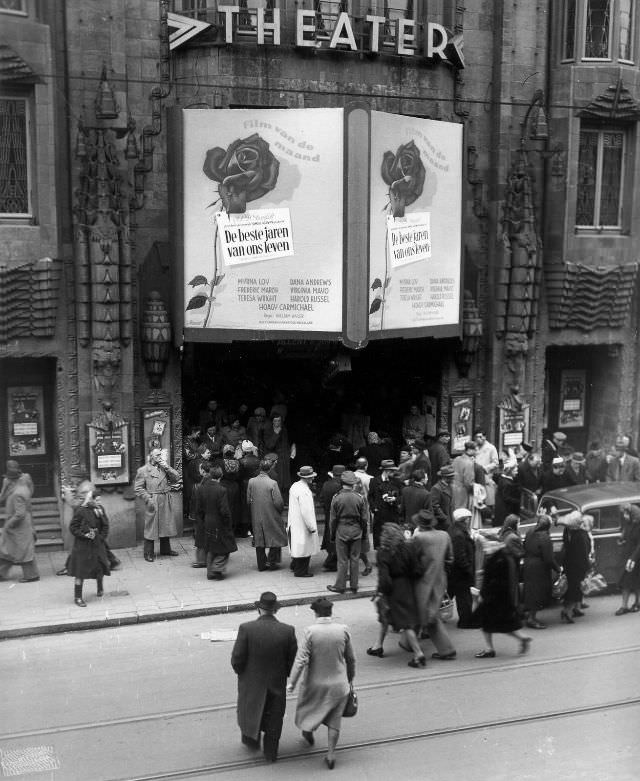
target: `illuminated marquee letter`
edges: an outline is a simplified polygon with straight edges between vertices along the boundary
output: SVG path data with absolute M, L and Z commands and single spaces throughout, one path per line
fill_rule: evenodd
M 262 46 L 265 42 L 265 31 L 270 31 L 272 35 L 274 45 L 280 45 L 280 8 L 272 8 L 273 22 L 265 22 L 265 8 L 257 8 L 257 43 Z
M 233 35 L 232 18 L 234 13 L 239 13 L 240 9 L 239 6 L 222 6 L 218 6 L 218 11 L 225 14 L 225 43 L 233 43 Z
M 399 19 L 397 22 L 397 53 L 400 55 L 413 55 L 415 51 L 415 21 L 410 19 Z
M 386 20 L 385 17 L 372 15 L 366 15 L 366 21 L 371 24 L 371 28 L 370 51 L 374 53 L 379 52 L 379 36 L 380 26 L 384 24 Z
M 339 16 L 329 44 L 329 48 L 336 48 L 337 44 L 345 44 L 349 46 L 352 51 L 357 51 L 357 47 L 348 14 L 345 12 L 341 12 Z M 342 32 L 344 27 L 344 35 Z
M 446 29 L 440 24 L 429 22 L 427 30 L 427 48 L 426 57 L 430 59 L 438 56 L 444 60 L 448 59 L 445 53 L 445 49 L 448 41 Z M 440 37 L 439 44 L 435 45 L 434 38 L 436 34 Z
M 310 39 L 305 37 L 305 33 L 315 33 L 315 18 L 316 14 L 315 10 L 307 10 L 299 9 L 297 13 L 296 38 L 296 45 L 300 47 L 315 47 L 316 43 L 315 38 Z M 305 24 L 305 19 L 310 19 L 314 20 L 314 23 L 310 25 Z

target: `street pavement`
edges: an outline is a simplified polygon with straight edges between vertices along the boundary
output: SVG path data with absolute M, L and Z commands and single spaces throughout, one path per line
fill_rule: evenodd
M 9 580 L 0 582 L 0 639 L 140 623 L 246 610 L 252 607 L 262 591 L 274 591 L 283 605 L 307 604 L 319 595 L 329 596 L 325 586 L 334 583 L 335 575 L 321 570 L 326 555 L 323 551 L 312 558 L 311 567 L 314 578 L 295 578 L 290 571 L 288 549 L 284 548 L 281 570 L 258 572 L 251 538 L 237 539 L 238 551 L 231 555 L 225 579 L 221 581 L 207 581 L 206 570 L 191 567 L 194 557 L 193 537 L 172 539 L 172 547 L 180 554 L 176 557 L 157 557 L 154 563 L 144 561 L 142 545 L 114 551 L 122 563 L 104 582 L 104 597 L 96 597 L 96 580 L 85 580 L 83 594 L 88 607 L 80 608 L 74 604 L 73 578 L 55 575 L 64 565 L 67 555 L 65 551 L 39 553 L 37 559 L 41 577 L 39 582 L 20 584 L 21 570 L 18 566 L 11 571 Z M 375 590 L 376 569 L 369 576 L 361 578 L 359 595 L 345 594 L 345 599 L 370 596 Z

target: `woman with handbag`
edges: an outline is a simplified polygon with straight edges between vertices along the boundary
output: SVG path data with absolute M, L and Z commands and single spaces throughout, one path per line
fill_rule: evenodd
M 402 529 L 398 524 L 389 522 L 382 526 L 377 557 L 378 579 L 376 601 L 380 626 L 377 642 L 366 651 L 369 656 L 384 657 L 383 643 L 390 626 L 394 631 L 403 633 L 406 644 L 401 640 L 399 644 L 402 649 L 413 653 L 413 657 L 407 664 L 415 668 L 426 666 L 426 660 L 415 631 L 415 626 L 419 624 L 419 617 L 414 586 L 416 579 L 423 574 L 423 566 L 417 557 L 417 548 L 406 540 Z
M 454 557 L 451 538 L 448 533 L 434 528 L 436 518 L 431 511 L 422 509 L 412 518 L 417 527 L 412 540 L 418 558 L 424 566 L 424 572 L 415 582 L 416 603 L 421 626 L 428 634 L 436 649 L 432 655 L 432 659 L 451 660 L 456 657 L 456 651 L 447 633 L 440 615 L 440 608 L 446 592 L 447 582 L 446 568 L 452 566 Z
M 625 563 L 624 570 L 619 582 L 619 586 L 622 592 L 622 606 L 615 612 L 617 616 L 640 611 L 640 508 L 636 505 L 629 505 L 622 506 L 623 524 L 623 530 L 619 543 L 623 548 L 623 559 Z M 628 605 L 630 595 L 634 592 L 634 602 L 630 609 Z
M 335 751 L 339 737 L 342 717 L 350 697 L 355 671 L 355 658 L 347 625 L 332 622 L 333 603 L 325 598 L 318 598 L 310 606 L 316 615 L 316 623 L 306 628 L 293 665 L 287 691 L 291 693 L 302 675 L 302 682 L 296 710 L 295 723 L 302 731 L 302 736 L 309 745 L 314 745 L 314 732 L 322 723 L 328 727 L 328 745 L 325 763 L 330 770 L 335 766 Z
M 574 624 L 574 617 L 581 617 L 585 615 L 579 608 L 582 598 L 581 582 L 589 571 L 591 544 L 588 533 L 582 526 L 582 514 L 578 511 L 573 511 L 562 517 L 557 521 L 565 526 L 563 534 L 563 567 L 567 580 L 567 590 L 564 597 L 561 615 L 561 621 L 568 624 Z
M 551 521 L 549 515 L 541 515 L 538 519 L 536 526 L 526 534 L 524 544 L 523 578 L 524 588 L 523 602 L 525 611 L 527 615 L 527 626 L 536 629 L 544 629 L 547 625 L 539 621 L 537 617 L 538 611 L 549 604 L 552 596 L 551 589 L 552 580 L 551 572 L 560 573 L 560 568 L 554 558 L 553 547 L 549 532 Z

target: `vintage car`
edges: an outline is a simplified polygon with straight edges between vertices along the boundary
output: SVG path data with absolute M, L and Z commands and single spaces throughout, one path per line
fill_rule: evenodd
M 539 499 L 531 492 L 523 489 L 521 499 L 521 514 L 520 533 L 524 537 L 529 529 L 535 526 L 537 514 L 546 513 L 554 519 L 551 534 L 555 552 L 561 564 L 561 555 L 563 527 L 561 523 L 562 516 L 575 510 L 593 517 L 593 535 L 597 569 L 611 585 L 619 580 L 624 565 L 620 544 L 622 516 L 621 507 L 626 504 L 640 504 L 640 482 L 607 482 L 603 483 L 576 485 L 547 492 Z

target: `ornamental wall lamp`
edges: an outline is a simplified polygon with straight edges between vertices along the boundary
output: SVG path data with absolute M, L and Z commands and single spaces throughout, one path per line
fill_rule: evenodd
M 454 358 L 459 373 L 462 378 L 468 377 L 469 371 L 481 344 L 483 332 L 482 318 L 470 292 L 466 289 L 464 293 L 462 335 L 461 344 L 454 354 Z

